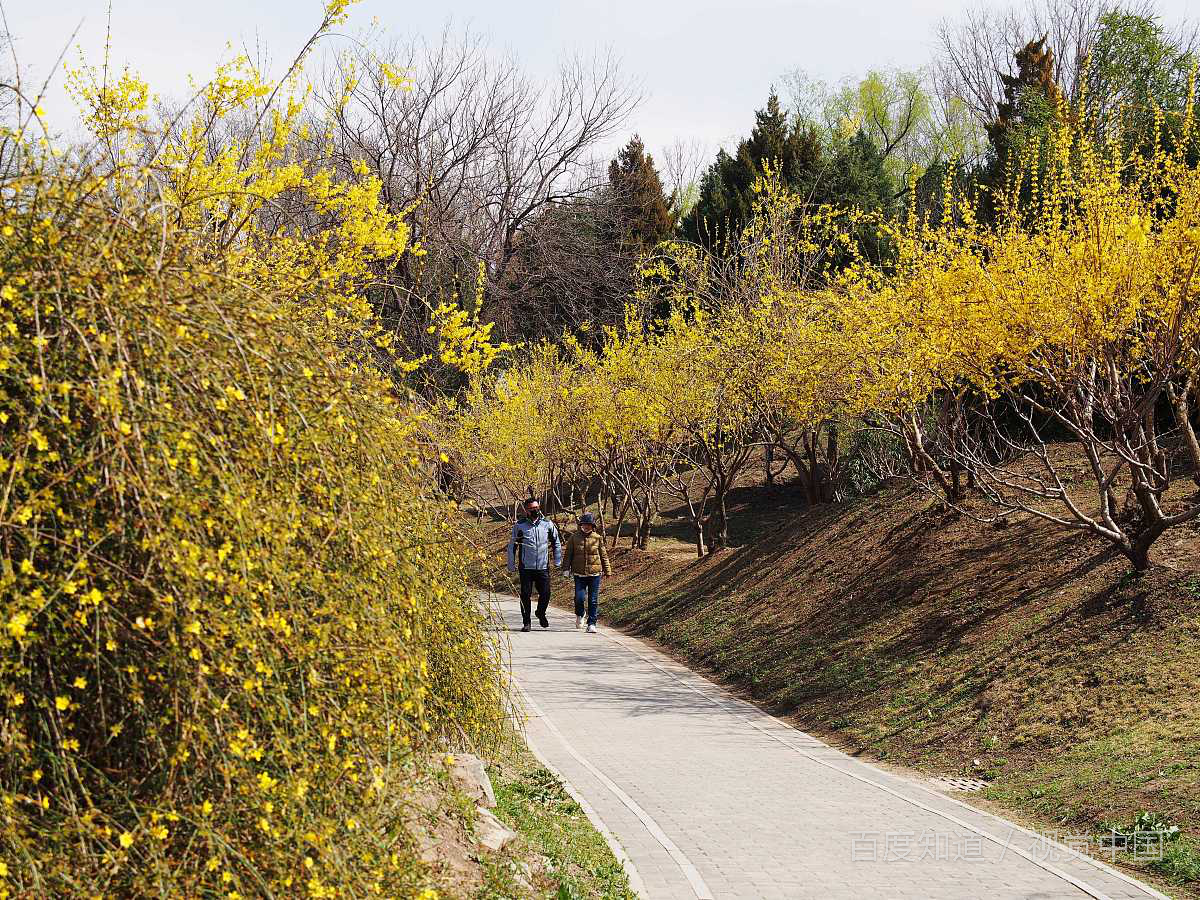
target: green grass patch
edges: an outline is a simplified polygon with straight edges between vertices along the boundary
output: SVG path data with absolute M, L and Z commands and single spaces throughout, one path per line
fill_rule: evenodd
M 530 896 L 528 887 L 521 884 L 521 877 L 533 884 L 533 896 L 566 900 L 578 898 L 603 898 L 607 900 L 635 900 L 623 868 L 577 802 L 571 798 L 557 777 L 538 762 L 528 750 L 514 741 L 489 769 L 497 799 L 496 816 L 521 836 L 512 855 L 530 860 L 530 874 L 522 871 L 518 862 L 493 861 L 488 870 L 486 883 L 476 896 L 481 900 Z

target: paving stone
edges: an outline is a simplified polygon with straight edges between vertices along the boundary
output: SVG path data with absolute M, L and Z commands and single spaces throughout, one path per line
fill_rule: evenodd
M 936 900 L 1105 897 L 1122 900 L 1164 896 L 1087 859 L 1065 855 L 1008 822 L 959 802 L 922 780 L 910 779 L 858 761 L 771 717 L 635 639 L 602 628 L 598 636 L 575 631 L 573 617 L 551 609 L 551 630 L 522 634 L 516 599 L 500 598 L 500 608 L 510 629 L 512 673 L 534 705 L 525 729 L 531 745 L 588 801 L 636 866 L 649 898 L 834 898 L 909 897 Z

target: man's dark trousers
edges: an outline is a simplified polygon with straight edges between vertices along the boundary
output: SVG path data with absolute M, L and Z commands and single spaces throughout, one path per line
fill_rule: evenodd
M 539 620 L 544 619 L 550 599 L 550 579 L 548 570 L 529 570 L 522 568 L 520 572 L 520 596 L 522 617 L 525 625 L 531 625 L 531 597 L 535 585 L 538 592 L 538 601 L 536 612 Z

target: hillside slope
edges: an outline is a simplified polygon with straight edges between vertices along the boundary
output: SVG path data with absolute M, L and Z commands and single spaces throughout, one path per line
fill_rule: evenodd
M 1151 869 L 1189 893 L 1200 883 L 1200 859 L 1194 839 L 1200 830 L 1200 532 L 1194 528 L 1160 540 L 1155 570 L 1140 579 L 1128 575 L 1128 565 L 1095 542 L 1036 521 L 1016 521 L 1002 529 L 944 513 L 935 499 L 900 482 L 845 505 L 806 511 L 787 487 L 741 489 L 734 512 L 733 549 L 699 561 L 688 554 L 678 509 L 669 515 L 647 552 L 619 551 L 602 606 L 607 620 L 647 636 L 803 726 L 857 752 L 931 772 L 982 777 L 991 781 L 985 795 L 1066 836 L 1130 824 L 1144 811 L 1184 830 Z

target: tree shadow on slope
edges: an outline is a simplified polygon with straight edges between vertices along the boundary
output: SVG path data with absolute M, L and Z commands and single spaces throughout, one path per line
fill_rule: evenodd
M 776 712 L 797 712 L 823 723 L 855 719 L 877 728 L 860 736 L 876 744 L 902 734 L 927 743 L 961 743 L 973 734 L 987 708 L 978 698 L 1022 671 L 1021 655 L 1049 656 L 1073 666 L 1089 647 L 1099 654 L 1117 653 L 1132 641 L 1129 626 L 1139 624 L 1136 601 L 1117 585 L 1124 564 L 1096 542 L 1033 520 L 998 529 L 944 513 L 938 504 L 908 484 L 895 484 L 873 496 L 843 505 L 796 510 L 768 488 L 742 488 L 737 493 L 733 520 L 747 522 L 737 534 L 742 547 L 684 563 L 667 563 L 651 554 L 623 553 L 619 567 L 627 570 L 608 608 L 616 622 L 655 637 L 769 704 Z

